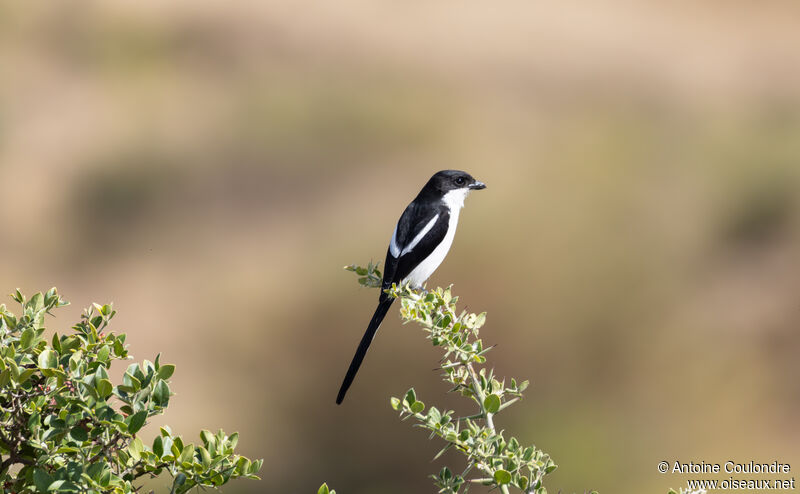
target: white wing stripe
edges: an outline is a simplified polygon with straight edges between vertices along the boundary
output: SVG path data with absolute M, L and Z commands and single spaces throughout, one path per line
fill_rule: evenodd
M 415 246 L 419 243 L 432 228 L 438 219 L 440 214 L 436 214 L 425 226 L 414 238 L 408 245 L 404 247 L 400 253 L 400 256 L 404 255 L 412 251 Z
M 400 249 L 397 244 L 396 236 L 397 232 L 397 225 L 396 225 L 391 239 L 389 249 L 391 254 L 394 258 L 398 258 L 400 255 Z

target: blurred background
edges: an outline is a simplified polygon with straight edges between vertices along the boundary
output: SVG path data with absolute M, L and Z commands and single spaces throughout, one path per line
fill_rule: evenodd
M 435 492 L 426 475 L 463 464 L 454 456 L 430 462 L 440 445 L 396 418 L 388 399 L 413 385 L 427 404 L 458 405 L 433 369 L 439 356 L 417 328 L 389 315 L 344 405 L 333 405 L 337 388 L 376 303 L 377 291 L 361 289 L 343 265 L 383 259 L 395 220 L 432 173 L 445 168 L 465 169 L 489 187 L 467 199 L 454 247 L 429 284 L 452 284 L 467 309 L 489 312 L 483 340 L 498 347 L 489 355 L 499 375 L 532 380 L 524 401 L 496 418 L 500 427 L 551 454 L 560 468 L 545 480 L 549 492 L 662 492 L 685 485 L 688 476 L 658 474 L 658 461 L 781 461 L 800 469 L 800 363 L 800 10 L 796 2 L 507 2 L 502 5 L 351 0 L 324 5 L 302 2 L 3 2 L 0 14 L 0 291 L 33 293 L 55 285 L 71 303 L 49 325 L 65 332 L 91 302 L 115 302 L 117 332 L 127 332 L 133 356 L 177 363 L 170 410 L 149 425 L 150 438 L 162 423 L 194 439 L 201 428 L 241 431 L 240 453 L 265 460 L 261 482 L 235 481 L 225 492 L 314 492 L 324 480 L 343 494 Z

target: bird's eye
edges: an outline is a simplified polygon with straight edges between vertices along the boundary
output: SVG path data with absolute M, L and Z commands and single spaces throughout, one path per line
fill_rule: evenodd
M 461 177 L 457 177 L 455 180 L 456 185 L 457 185 L 461 186 L 465 184 L 465 178 Z

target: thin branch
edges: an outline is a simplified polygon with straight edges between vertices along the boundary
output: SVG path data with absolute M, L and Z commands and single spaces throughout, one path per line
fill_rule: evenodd
M 466 366 L 469 371 L 473 384 L 473 390 L 477 398 L 481 411 L 481 415 L 483 415 L 486 421 L 488 428 L 493 432 L 491 433 L 496 434 L 496 430 L 493 421 L 493 414 L 488 412 L 484 406 L 485 396 L 481 388 L 478 376 L 471 363 L 467 363 Z
M 498 410 L 498 412 L 501 411 L 506 408 L 520 399 L 520 397 L 516 397 L 512 399 L 507 401 L 500 406 Z
M 90 465 L 95 462 L 101 458 L 109 455 L 111 451 L 115 449 L 116 444 L 119 440 L 121 436 L 121 432 L 117 432 L 110 438 L 108 443 L 104 444 L 100 452 L 99 452 L 93 457 L 89 460 Z
M 485 419 L 487 426 L 494 436 L 497 433 L 493 422 L 493 414 L 487 411 L 484 404 L 485 396 L 481 388 L 478 376 L 471 363 L 467 363 L 466 365 L 472 379 L 473 389 L 478 399 L 481 412 Z M 507 484 L 503 484 L 498 486 L 503 494 L 510 494 Z
M 458 417 L 457 420 L 460 421 L 472 420 L 479 419 L 484 417 L 484 413 L 477 413 L 479 414 L 469 415 L 471 416 Z

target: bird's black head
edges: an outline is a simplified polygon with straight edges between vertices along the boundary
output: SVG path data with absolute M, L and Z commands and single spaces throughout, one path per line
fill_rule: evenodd
M 478 190 L 486 188 L 485 184 L 476 180 L 469 174 L 465 172 L 457 170 L 442 170 L 433 175 L 424 188 L 442 195 L 452 191 L 462 189 L 466 191 L 471 190 Z

